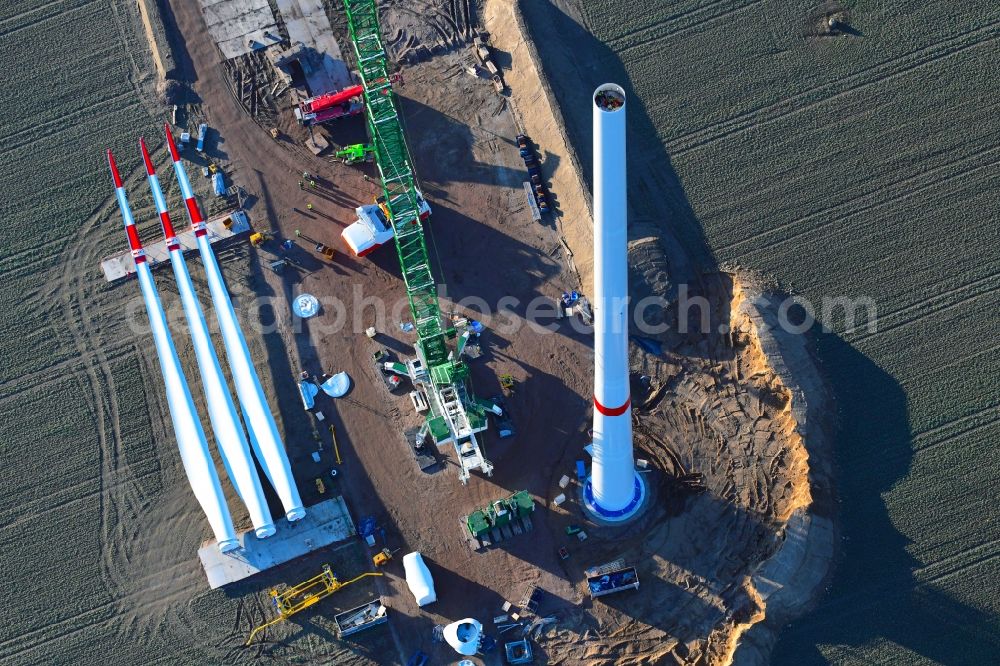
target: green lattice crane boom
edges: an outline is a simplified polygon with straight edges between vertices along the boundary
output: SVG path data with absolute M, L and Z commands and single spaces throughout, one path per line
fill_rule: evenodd
M 484 406 L 472 394 L 468 387 L 469 370 L 458 354 L 449 350 L 448 340 L 457 336 L 454 328 L 444 329 L 434 279 L 420 218 L 413 162 L 409 153 L 391 84 L 386 55 L 381 37 L 376 0 L 344 0 L 350 34 L 365 95 L 366 117 L 391 223 L 393 227 L 399 260 L 418 339 L 416 347 L 420 363 L 407 363 L 409 377 L 427 390 L 430 412 L 423 433 L 429 433 L 437 444 L 454 443 L 461 467 L 463 483 L 468 477 L 468 470 L 478 468 L 489 475 L 493 467 L 484 457 L 474 434 L 486 429 L 487 423 Z
M 421 355 L 429 367 L 433 368 L 445 362 L 448 355 L 445 332 L 442 328 L 435 281 L 432 273 L 419 214 L 412 162 L 406 143 L 392 91 L 384 48 L 381 41 L 376 4 L 371 0 L 355 2 L 345 0 L 349 27 L 365 92 L 368 125 L 375 149 L 376 161 L 395 234 L 397 250 L 418 335 Z

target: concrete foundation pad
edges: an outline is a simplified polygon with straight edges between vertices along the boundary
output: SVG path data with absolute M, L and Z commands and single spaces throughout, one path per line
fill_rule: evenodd
M 225 60 L 244 55 L 254 50 L 279 43 L 280 37 L 273 13 L 267 0 L 200 0 L 207 29 L 218 45 Z
M 210 244 L 229 239 L 252 230 L 249 221 L 244 211 L 233 211 L 208 220 L 206 226 Z M 107 281 L 114 282 L 134 275 L 136 271 L 135 262 L 130 252 L 125 251 L 102 260 L 101 267 Z M 144 246 L 148 263 L 153 270 L 160 265 L 169 265 L 169 253 L 164 239 Z M 188 229 L 177 234 L 176 238 L 185 256 L 198 252 L 197 243 L 193 230 Z
M 291 44 L 302 43 L 303 49 L 299 57 L 310 92 L 314 96 L 339 90 L 352 85 L 353 81 L 330 23 L 322 0 L 276 0 L 276 5 L 285 25 Z
M 198 553 L 211 588 L 215 589 L 246 578 L 275 566 L 292 560 L 333 543 L 347 539 L 356 534 L 356 530 L 342 496 L 307 507 L 306 516 L 297 522 L 289 522 L 285 517 L 276 521 L 276 534 L 259 540 L 251 529 L 238 535 L 242 548 L 222 554 L 213 540 L 200 547 Z

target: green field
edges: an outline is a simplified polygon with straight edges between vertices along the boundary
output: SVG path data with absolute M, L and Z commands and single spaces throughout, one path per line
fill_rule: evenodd
M 225 590 L 210 591 L 195 552 L 211 534 L 184 475 L 170 425 L 151 337 L 128 324 L 148 325 L 135 281 L 107 285 L 99 260 L 127 248 L 104 150 L 114 150 L 143 240 L 153 243 L 162 236 L 141 167 L 138 137 L 147 137 L 178 230 L 187 222 L 163 146 L 162 124 L 170 115 L 156 99 L 153 72 L 134 1 L 106 0 L 97 2 L 7 3 L 0 10 L 0 55 L 5 87 L 0 113 L 0 319 L 4 329 L 0 351 L 0 571 L 7 592 L 0 616 L 0 664 L 194 664 L 254 662 L 264 647 L 241 647 L 253 625 L 273 616 L 266 590 L 289 575 L 286 570 Z M 375 663 L 387 649 L 385 632 L 363 642 L 318 641 L 303 625 L 329 636 L 333 613 L 366 600 L 370 591 L 358 586 L 298 620 L 269 630 L 267 637 L 284 639 L 267 654 L 283 663 Z M 246 245 L 225 249 L 222 259 L 231 290 L 238 299 L 252 279 Z M 349 573 L 366 565 L 361 548 L 349 548 L 298 561 L 296 571 L 317 572 L 325 561 Z M 201 398 L 200 381 L 184 328 L 174 326 L 174 339 L 197 403 Z M 183 320 L 170 271 L 154 270 L 161 299 L 173 323 Z M 224 484 L 237 528 L 249 526 L 248 516 L 229 484 Z M 189 262 L 193 281 L 206 303 L 205 277 L 197 262 Z M 251 353 L 263 354 L 263 338 L 250 334 Z M 204 195 L 208 180 L 193 177 L 193 187 Z M 210 212 L 222 204 L 215 197 L 204 199 Z
M 1000 514 L 995 501 L 1000 475 L 996 443 L 1000 428 L 1000 349 L 994 337 L 1000 296 L 1000 245 L 995 222 L 1000 200 L 1000 19 L 994 2 L 887 3 L 861 0 L 843 5 L 855 35 L 816 36 L 817 3 L 792 1 L 634 3 L 610 0 L 565 9 L 545 3 L 521 3 L 585 170 L 591 162 L 589 92 L 605 80 L 622 81 L 630 94 L 629 177 L 633 220 L 661 222 L 707 267 L 735 264 L 764 272 L 818 305 L 824 297 L 871 297 L 878 307 L 878 329 L 846 328 L 842 317 L 829 320 L 830 333 L 815 332 L 817 348 L 838 403 L 837 460 L 843 546 L 831 590 L 814 611 L 784 631 L 775 651 L 775 663 L 988 663 L 1000 652 L 1000 596 L 995 593 L 1000 564 Z
M 5 3 L 0 20 L 5 91 L 0 111 L 0 291 L 4 337 L 0 350 L 0 453 L 5 461 L 0 476 L 0 574 L 8 583 L 7 601 L 0 615 L 0 660 L 6 663 L 96 662 L 113 655 L 126 634 L 120 633 L 122 581 L 117 579 L 137 519 L 162 489 L 159 460 L 154 449 L 136 341 L 126 334 L 123 318 L 109 307 L 97 260 L 121 247 L 116 218 L 106 213 L 111 187 L 103 149 L 110 147 L 134 166 L 134 136 L 156 132 L 144 39 L 133 26 L 134 3 L 122 2 Z

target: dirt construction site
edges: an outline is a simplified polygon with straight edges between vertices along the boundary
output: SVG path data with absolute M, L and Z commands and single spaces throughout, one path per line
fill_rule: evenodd
M 856 409 L 841 366 L 829 371 L 830 334 L 789 332 L 785 273 L 726 251 L 726 232 L 709 216 L 706 241 L 679 181 L 714 196 L 682 156 L 716 139 L 693 131 L 677 149 L 682 179 L 657 147 L 670 130 L 644 99 L 629 107 L 628 274 L 627 386 L 632 465 L 645 493 L 630 520 L 604 519 L 590 498 L 599 389 L 594 382 L 600 282 L 590 118 L 594 86 L 620 76 L 630 101 L 647 91 L 627 78 L 650 67 L 627 54 L 645 42 L 623 34 L 594 47 L 601 26 L 624 20 L 614 9 L 510 0 L 275 0 L 109 0 L 0 10 L 0 36 L 39 68 L 12 73 L 12 96 L 0 105 L 0 179 L 9 195 L 0 205 L 0 300 L 9 333 L 0 350 L 0 453 L 0 572 L 14 589 L 0 617 L 0 663 L 603 664 L 862 663 L 873 654 L 841 650 L 842 638 L 812 638 L 811 622 L 835 608 L 851 552 L 838 491 L 845 409 Z M 149 265 L 194 407 L 214 452 L 201 356 L 191 341 L 182 281 L 168 268 L 159 197 L 150 194 L 137 140 L 144 136 L 175 228 L 188 232 L 189 193 L 174 175 L 163 125 L 176 139 L 252 360 L 304 508 L 344 506 L 337 534 L 318 545 L 291 521 L 243 409 L 268 510 L 295 555 L 260 565 L 252 574 L 210 573 L 209 562 L 225 561 L 233 572 L 251 560 L 248 547 L 230 563 L 194 492 L 171 391 L 135 274 Z M 395 209 L 405 181 L 431 211 L 421 237 L 449 346 L 440 365 L 476 424 L 476 450 L 445 444 L 434 391 L 412 366 L 431 355 L 418 293 Z M 259 526 L 232 482 L 230 464 L 216 452 L 209 460 L 244 546 Z M 829 3 L 805 13 L 802 40 L 853 37 L 850 11 Z M 190 233 L 179 239 L 213 339 L 224 339 L 212 305 L 217 297 Z M 113 151 L 146 254 L 130 252 L 104 151 Z M 693 5 L 630 33 L 639 36 L 668 23 L 696 35 L 714 21 L 715 2 Z M 79 54 L 77 77 L 52 92 L 58 66 L 43 56 L 53 31 L 66 32 L 65 52 Z M 373 81 L 358 14 L 371 4 L 389 75 Z M 361 207 L 390 220 L 388 237 L 365 249 L 350 245 Z M 400 125 L 413 163 L 389 164 L 381 127 Z M 437 599 L 421 603 L 405 555 L 420 553 Z M 509 525 L 484 508 L 518 495 L 526 499 Z M 54 116 L 29 122 L 11 109 L 30 95 Z M 971 663 L 899 638 L 899 643 L 931 663 Z M 366 603 L 383 618 L 347 632 L 342 624 Z M 466 653 L 459 648 L 468 617 L 480 623 Z M 984 612 L 953 621 L 964 629 L 990 623 Z M 239 379 L 218 347 L 227 389 Z M 399 119 L 374 114 L 392 98 Z M 477 511 L 494 527 L 475 532 Z M 327 390 L 344 372 L 350 388 Z M 327 564 L 337 583 L 317 583 Z M 1000 648 L 995 631 L 981 645 Z

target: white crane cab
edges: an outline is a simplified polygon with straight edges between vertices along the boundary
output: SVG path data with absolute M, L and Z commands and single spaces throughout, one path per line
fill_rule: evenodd
M 379 203 L 369 204 L 355 208 L 357 219 L 342 232 L 342 237 L 348 247 L 355 256 L 361 257 L 366 255 L 393 239 L 394 231 L 389 219 L 388 207 Z M 432 214 L 430 206 L 418 190 L 417 194 L 419 216 L 422 222 Z

